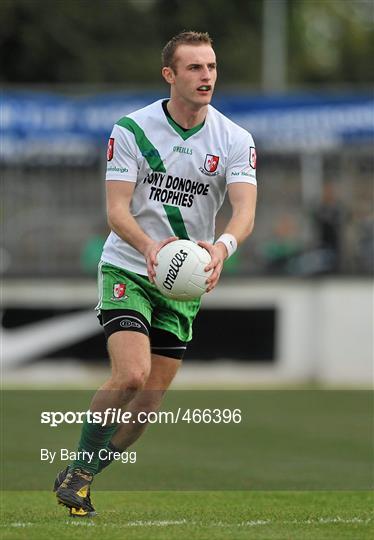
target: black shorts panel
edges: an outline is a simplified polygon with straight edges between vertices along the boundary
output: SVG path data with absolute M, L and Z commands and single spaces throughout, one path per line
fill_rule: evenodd
M 107 341 L 113 333 L 120 331 L 133 331 L 142 333 L 150 338 L 151 352 L 160 355 L 180 360 L 183 359 L 188 343 L 180 340 L 177 336 L 172 333 L 156 327 L 151 327 L 145 317 L 140 313 L 134 310 L 126 309 L 117 309 L 115 310 L 101 310 L 98 314 L 98 318 L 103 328 Z
M 146 318 L 140 313 L 136 311 L 127 309 L 119 309 L 115 310 L 101 310 L 98 315 L 98 319 L 103 327 L 107 341 L 113 333 L 120 331 L 133 331 L 142 333 L 148 336 L 150 335 L 150 325 Z
M 188 343 L 182 341 L 176 336 L 170 332 L 155 327 L 151 327 L 150 339 L 151 343 L 151 351 L 152 353 L 176 359 L 180 360 L 183 359 L 185 353 L 187 348 Z

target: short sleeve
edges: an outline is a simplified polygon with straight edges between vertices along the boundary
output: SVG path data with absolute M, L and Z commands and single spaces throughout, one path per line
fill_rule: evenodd
M 138 173 L 137 150 L 135 139 L 133 133 L 115 124 L 113 128 L 111 135 L 108 141 L 107 154 L 107 159 L 106 180 L 120 180 L 136 182 Z
M 238 182 L 244 182 L 256 185 L 257 184 L 256 175 L 256 151 L 254 142 L 252 136 L 247 132 L 242 131 L 236 139 L 235 144 L 232 145 L 232 149 L 229 155 L 226 171 L 226 180 L 227 184 Z

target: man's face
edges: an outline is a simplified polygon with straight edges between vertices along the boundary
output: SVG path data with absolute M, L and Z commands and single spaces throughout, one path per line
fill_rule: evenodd
M 200 107 L 209 104 L 211 100 L 217 76 L 215 54 L 211 46 L 203 44 L 201 45 L 181 45 L 177 47 L 174 57 L 174 70 L 170 68 L 164 68 L 163 73 L 165 78 L 171 85 L 172 96 L 181 99 L 185 102 L 194 107 Z

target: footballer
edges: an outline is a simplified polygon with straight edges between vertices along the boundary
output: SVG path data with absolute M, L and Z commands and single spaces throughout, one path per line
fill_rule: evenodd
M 176 374 L 192 336 L 192 325 L 200 306 L 199 299 L 183 302 L 162 296 L 154 283 L 157 252 L 166 244 L 178 238 L 195 241 L 210 253 L 211 261 L 205 269 L 213 271 L 207 281 L 207 290 L 211 291 L 218 283 L 224 262 L 249 235 L 254 225 L 256 198 L 256 152 L 252 136 L 210 105 L 217 77 L 217 63 L 210 36 L 206 33 L 187 31 L 174 36 L 165 46 L 162 53 L 162 76 L 170 88 L 170 98 L 159 100 L 118 120 L 114 126 L 108 142 L 106 184 L 108 222 L 111 230 L 104 246 L 99 268 L 99 289 L 98 316 L 104 331 L 111 363 L 111 375 L 94 396 L 90 405 L 90 411 L 103 413 L 109 408 L 129 411 L 134 415 L 141 411 L 158 411 L 163 396 Z M 124 451 L 137 440 L 146 427 L 146 423 L 92 423 L 85 421 L 78 446 L 79 457 L 57 475 L 54 488 L 58 502 L 68 507 L 72 516 L 83 517 L 95 515 L 90 492 L 94 476 L 111 463 L 111 458 L 100 459 L 100 451 L 106 448 L 105 457 Z M 232 214 L 221 237 L 215 239 L 215 218 L 227 192 L 232 209 Z M 93 455 L 93 460 L 84 459 L 85 455 Z

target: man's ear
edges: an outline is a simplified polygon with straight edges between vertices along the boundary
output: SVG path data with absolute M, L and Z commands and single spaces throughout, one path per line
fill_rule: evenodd
M 167 83 L 169 84 L 173 84 L 175 80 L 175 75 L 173 70 L 169 67 L 163 67 L 162 70 L 162 75 Z

